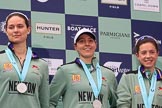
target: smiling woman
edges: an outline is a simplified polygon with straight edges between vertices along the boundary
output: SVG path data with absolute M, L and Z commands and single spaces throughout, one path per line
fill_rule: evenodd
M 37 56 L 31 49 L 27 44 L 27 39 L 28 35 L 30 32 L 30 25 L 28 17 L 22 13 L 18 12 L 13 12 L 6 17 L 5 32 L 7 36 L 9 41 L 8 46 L 5 50 L 0 52 L 0 59 L 1 57 L 0 64 L 0 100 L 4 100 L 0 102 L 0 104 L 2 108 L 10 108 L 14 106 L 16 108 L 28 108 L 48 108 L 49 104 L 49 100 L 48 75 L 48 64 L 42 59 Z
M 78 52 L 79 56 L 79 58 L 77 58 L 72 62 L 66 64 L 59 67 L 51 83 L 50 88 L 50 108 L 56 108 L 58 101 L 58 100 L 61 96 L 63 100 L 63 104 L 64 108 L 107 108 L 110 104 L 111 108 L 115 108 L 116 106 L 116 92 L 117 82 L 114 73 L 109 69 L 103 66 L 99 65 L 98 59 L 95 56 L 95 51 L 97 47 L 96 36 L 91 30 L 84 28 L 79 30 L 76 34 L 74 38 L 74 47 L 77 52 Z
M 135 50 L 136 56 L 140 64 L 137 69 L 138 70 L 132 71 L 130 71 L 124 74 L 123 75 L 120 81 L 117 89 L 117 93 L 118 97 L 117 104 L 118 108 L 131 108 L 129 107 L 135 108 L 139 108 L 144 105 L 145 107 L 146 108 L 151 108 L 154 106 L 158 107 L 162 107 L 161 99 L 162 99 L 160 95 L 161 93 L 159 89 L 160 86 L 161 88 L 162 80 L 162 71 L 156 67 L 156 63 L 159 53 L 159 45 L 157 41 L 154 37 L 150 36 L 142 36 L 136 41 L 135 46 Z

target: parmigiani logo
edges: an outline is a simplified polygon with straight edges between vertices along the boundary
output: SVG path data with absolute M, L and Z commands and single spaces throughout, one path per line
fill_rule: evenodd
M 54 34 L 61 34 L 61 25 L 56 24 L 52 24 L 40 23 L 36 23 L 36 31 L 37 33 L 41 33 Z

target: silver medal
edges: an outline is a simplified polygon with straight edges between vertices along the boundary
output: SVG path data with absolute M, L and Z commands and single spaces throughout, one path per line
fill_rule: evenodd
M 25 93 L 27 90 L 27 85 L 26 87 L 25 83 L 19 83 L 17 86 L 17 91 L 20 93 Z
M 102 105 L 100 101 L 96 99 L 96 100 L 93 101 L 93 108 L 101 108 Z

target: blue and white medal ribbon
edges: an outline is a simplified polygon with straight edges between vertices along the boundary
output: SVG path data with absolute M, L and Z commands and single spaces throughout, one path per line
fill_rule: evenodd
M 98 99 L 97 101 L 98 97 L 99 93 L 100 93 L 102 82 L 102 75 L 100 67 L 98 63 L 96 65 L 97 79 L 97 84 L 95 84 L 95 82 L 91 74 L 90 73 L 89 69 L 87 67 L 84 62 L 80 59 L 80 63 L 82 64 L 84 71 L 85 72 L 88 79 L 91 85 L 92 89 L 93 92 L 96 99 L 93 103 L 94 107 L 94 108 L 98 108 L 96 107 L 101 108 L 101 103 Z
M 27 53 L 24 65 L 23 69 L 22 70 L 22 74 L 19 69 L 16 61 L 11 50 L 10 50 L 8 47 L 5 51 L 10 61 L 16 70 L 16 72 L 18 75 L 20 81 L 23 82 L 25 80 L 29 67 L 32 56 L 32 52 L 30 48 L 28 47 Z M 20 83 L 17 85 L 17 89 L 20 93 L 24 93 L 27 89 L 26 85 L 24 83 Z
M 151 79 L 151 85 L 148 96 L 147 93 L 146 88 L 143 77 L 140 70 L 141 66 L 139 66 L 138 69 L 138 77 L 139 85 L 141 90 L 142 96 L 144 102 L 145 108 L 151 108 L 152 104 L 155 91 L 157 78 L 157 74 L 155 70 L 154 72 Z

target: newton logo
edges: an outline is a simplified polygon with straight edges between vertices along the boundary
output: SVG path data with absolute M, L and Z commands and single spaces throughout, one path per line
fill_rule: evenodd
M 49 0 L 36 0 L 39 2 L 47 2 Z

